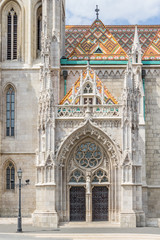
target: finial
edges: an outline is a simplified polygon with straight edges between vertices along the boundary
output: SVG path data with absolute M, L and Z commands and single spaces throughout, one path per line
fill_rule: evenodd
M 142 54 L 140 42 L 139 43 L 138 29 L 137 25 L 135 25 L 135 29 L 134 40 L 132 47 L 132 63 L 140 63 L 141 61 L 141 56 Z
M 87 76 L 89 77 L 90 64 L 88 59 L 87 66 Z
M 135 46 L 136 44 L 140 44 L 139 43 L 138 30 L 137 25 L 136 23 L 135 28 L 134 41 Z
M 99 18 L 99 14 L 100 8 L 99 10 L 98 5 L 96 5 L 96 7 L 95 11 L 97 16 L 97 21 Z

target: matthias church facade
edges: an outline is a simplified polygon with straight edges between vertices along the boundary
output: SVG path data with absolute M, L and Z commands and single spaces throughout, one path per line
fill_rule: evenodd
M 160 116 L 160 26 L 106 26 L 99 18 L 97 8 L 97 16 L 91 25 L 79 26 L 65 26 L 65 0 L 1 0 L 0 5 L 0 180 L 0 217 L 17 217 L 18 195 L 18 190 L 16 186 L 18 182 L 17 172 L 20 167 L 23 173 L 22 183 L 29 178 L 30 184 L 22 189 L 22 216 L 27 217 L 32 217 L 33 225 L 45 227 L 57 227 L 61 222 L 80 221 L 105 221 L 125 227 L 148 226 L 158 226 L 160 215 L 160 128 L 159 120 Z

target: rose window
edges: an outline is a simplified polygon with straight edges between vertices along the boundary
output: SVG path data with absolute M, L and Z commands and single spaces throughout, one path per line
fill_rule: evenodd
M 102 153 L 100 147 L 94 143 L 88 142 L 84 142 L 86 143 L 82 143 L 81 145 L 77 147 L 75 154 L 75 159 L 76 161 L 81 167 L 86 168 L 92 168 L 96 167 L 100 164 L 102 157 Z

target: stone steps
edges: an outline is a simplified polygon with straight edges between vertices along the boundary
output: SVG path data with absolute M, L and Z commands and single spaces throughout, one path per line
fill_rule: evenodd
M 85 222 L 61 222 L 59 226 L 61 227 L 59 228 L 116 228 L 120 227 L 120 224 L 118 223 L 102 222 L 89 222 L 91 223 Z

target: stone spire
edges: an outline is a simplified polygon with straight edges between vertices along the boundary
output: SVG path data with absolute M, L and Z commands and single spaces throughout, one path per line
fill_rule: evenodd
M 134 41 L 132 47 L 132 63 L 141 63 L 141 54 L 142 56 L 141 46 L 139 40 L 138 31 L 137 24 L 135 27 Z
M 134 43 L 134 45 L 139 45 L 139 41 L 138 32 L 137 24 L 135 27 Z

